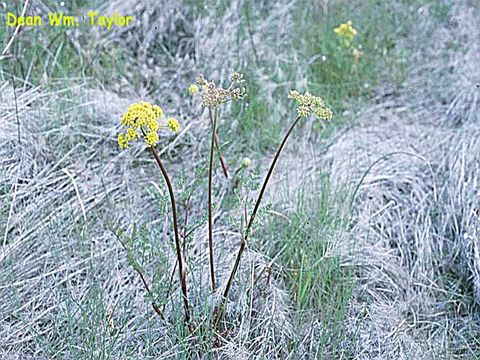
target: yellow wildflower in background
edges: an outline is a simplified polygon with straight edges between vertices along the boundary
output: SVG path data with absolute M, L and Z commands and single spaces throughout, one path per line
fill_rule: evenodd
M 343 39 L 343 42 L 346 47 L 349 47 L 352 40 L 357 34 L 357 30 L 353 27 L 352 21 L 348 20 L 347 23 L 343 23 L 338 26 L 338 27 L 334 29 L 334 31 L 337 35 Z
M 357 35 L 357 32 L 353 25 L 352 21 L 348 20 L 347 23 L 343 23 L 338 26 L 338 27 L 334 29 L 334 31 L 337 35 L 345 37 L 351 40 Z
M 141 102 L 130 105 L 125 114 L 121 118 L 121 122 L 126 128 L 125 132 L 119 134 L 117 139 L 118 145 L 121 149 L 128 148 L 130 144 L 140 139 L 144 140 L 148 147 L 156 146 L 159 140 L 158 130 L 160 126 L 159 121 L 163 116 L 163 110 L 158 106 L 143 101 Z M 168 128 L 176 132 L 179 130 L 180 126 L 177 121 L 171 122 L 172 119 L 168 119 Z
M 333 116 L 332 112 L 325 104 L 324 100 L 320 97 L 314 95 L 308 92 L 301 94 L 297 90 L 292 90 L 287 97 L 293 100 L 298 104 L 297 108 L 297 112 L 298 116 L 303 117 L 308 117 L 312 112 L 317 118 L 325 120 L 330 120 Z
M 194 95 L 197 93 L 198 93 L 199 89 L 197 85 L 195 84 L 191 84 L 188 88 L 188 90 L 189 94 L 193 96 Z

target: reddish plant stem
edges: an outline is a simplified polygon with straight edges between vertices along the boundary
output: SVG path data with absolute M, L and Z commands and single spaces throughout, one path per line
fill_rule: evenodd
M 176 205 L 173 188 L 172 184 L 167 171 L 156 150 L 154 147 L 150 147 L 153 155 L 158 165 L 165 180 L 168 190 L 172 208 L 172 217 L 174 230 L 176 253 L 179 272 L 179 277 L 181 285 L 182 296 L 186 323 L 190 322 L 188 299 L 187 295 L 186 272 L 182 256 L 180 238 L 179 234 L 178 225 Z
M 209 169 L 208 178 L 208 238 L 209 252 L 210 272 L 211 284 L 212 292 L 215 291 L 215 272 L 214 265 L 213 242 L 213 226 L 212 203 L 212 191 L 213 183 L 212 185 L 213 171 L 213 162 L 215 141 L 216 129 L 216 116 L 212 118 L 212 112 L 210 107 L 209 112 L 211 120 L 212 126 L 212 135 L 210 151 Z
M 217 150 L 220 161 L 224 175 L 227 179 L 229 178 L 227 166 L 220 149 L 217 131 L 215 130 L 214 136 L 215 138 L 215 146 Z M 215 115 L 214 117 L 211 111 L 211 108 L 209 108 L 209 115 L 211 124 L 213 128 L 213 126 L 214 120 L 216 123 L 217 117 L 217 110 L 215 111 Z
M 216 313 L 216 317 L 214 321 L 215 326 L 219 322 L 222 316 L 224 306 L 233 282 L 239 267 L 241 259 L 243 253 L 254 221 L 267 186 L 281 152 L 294 128 L 302 117 L 297 117 L 293 122 L 284 137 L 275 154 L 263 183 L 255 204 L 254 209 L 247 225 L 243 236 L 240 245 L 234 265 L 232 269 L 225 288 L 222 301 Z

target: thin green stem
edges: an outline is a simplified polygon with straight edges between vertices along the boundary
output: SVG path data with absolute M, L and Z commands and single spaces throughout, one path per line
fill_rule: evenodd
M 173 188 L 172 184 L 167 171 L 158 154 L 158 153 L 154 147 L 150 147 L 153 155 L 158 165 L 165 180 L 168 190 L 172 208 L 172 217 L 174 230 L 176 253 L 179 272 L 179 278 L 181 286 L 185 316 L 185 320 L 187 324 L 190 322 L 188 299 L 187 295 L 186 272 L 182 258 L 181 247 L 178 225 L 176 205 Z
M 149 296 L 151 297 L 152 301 L 151 303 L 152 307 L 156 313 L 160 316 L 162 320 L 165 320 L 163 313 L 164 308 L 162 311 L 157 305 L 156 306 L 153 296 L 153 294 L 146 280 L 144 275 L 138 266 L 133 266 L 134 270 L 136 271 L 140 278 Z M 120 236 L 115 232 L 113 232 L 126 252 L 128 253 L 128 250 L 125 244 L 122 240 Z
M 208 179 L 208 233 L 209 251 L 210 271 L 211 283 L 212 291 L 215 291 L 215 272 L 214 265 L 213 242 L 213 226 L 212 203 L 212 191 L 213 165 L 214 149 L 215 145 L 216 127 L 216 116 L 212 117 L 212 112 L 210 107 L 209 109 L 209 113 L 212 123 L 212 134 L 210 152 L 209 170 Z
M 227 282 L 223 295 L 222 302 L 216 314 L 215 325 L 221 319 L 224 305 L 239 267 L 241 259 L 243 253 L 254 221 L 267 186 L 276 164 L 279 158 L 280 154 L 293 130 L 301 118 L 302 117 L 297 117 L 293 122 L 284 137 L 275 154 L 263 183 L 260 191 L 255 203 L 254 209 L 247 225 L 243 236 L 240 245 L 235 262 Z

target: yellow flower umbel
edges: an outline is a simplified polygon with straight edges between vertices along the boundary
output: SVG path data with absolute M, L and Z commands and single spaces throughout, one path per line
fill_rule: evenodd
M 148 147 L 155 147 L 159 140 L 158 130 L 160 129 L 159 121 L 163 116 L 163 110 L 158 106 L 143 101 L 131 105 L 121 119 L 122 124 L 126 127 L 126 131 L 118 135 L 117 141 L 120 148 L 128 148 L 130 144 L 140 139 L 144 140 Z M 169 118 L 167 125 L 162 127 L 167 127 L 176 132 L 180 129 L 180 126 L 176 120 L 175 127 L 171 126 Z
M 188 88 L 188 93 L 192 96 L 194 96 L 197 92 L 198 94 L 199 89 L 197 85 L 195 84 L 191 84 Z
M 298 104 L 297 108 L 297 112 L 298 116 L 303 117 L 308 117 L 312 112 L 318 119 L 329 120 L 332 118 L 332 112 L 325 104 L 324 100 L 317 96 L 313 95 L 308 92 L 301 94 L 297 90 L 292 90 L 287 97 L 293 100 Z
M 334 31 L 337 35 L 343 39 L 343 43 L 346 47 L 350 47 L 350 43 L 357 34 L 357 30 L 353 27 L 352 21 L 348 20 L 347 23 L 343 23 L 338 26 L 338 27 L 334 29 Z
M 176 133 L 180 131 L 180 126 L 179 122 L 175 119 L 173 118 L 169 118 L 167 122 L 167 125 L 168 127 L 171 131 Z
M 152 109 L 154 112 L 156 117 L 159 119 L 163 117 L 163 110 L 158 106 L 153 104 Z
M 159 138 L 158 134 L 159 133 L 151 131 L 153 132 L 148 132 L 144 137 L 145 143 L 146 141 L 147 146 L 152 147 L 156 146 L 157 142 L 158 144 Z

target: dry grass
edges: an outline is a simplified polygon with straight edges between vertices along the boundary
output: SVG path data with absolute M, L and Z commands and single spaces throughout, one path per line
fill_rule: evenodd
M 378 105 L 358 115 L 358 124 L 342 135 L 330 149 L 332 163 L 332 178 L 340 184 L 351 183 L 353 188 L 359 185 L 354 205 L 357 220 L 351 231 L 356 250 L 352 260 L 358 267 L 359 282 L 350 319 L 353 334 L 358 334 L 355 346 L 358 358 L 476 358 L 479 352 L 478 336 L 480 329 L 476 315 L 478 298 L 478 239 L 479 219 L 478 166 L 479 162 L 478 79 L 471 76 L 471 70 L 478 62 L 474 55 L 479 50 L 472 40 L 480 34 L 470 23 L 480 13 L 478 8 L 457 5 L 453 7 L 451 18 L 456 24 L 446 23 L 444 28 L 430 25 L 428 8 L 424 8 L 425 30 L 442 48 L 424 48 L 413 66 L 403 94 L 396 98 L 380 101 Z M 459 39 L 466 52 L 450 53 L 448 46 Z M 451 68 L 450 72 L 439 70 Z

